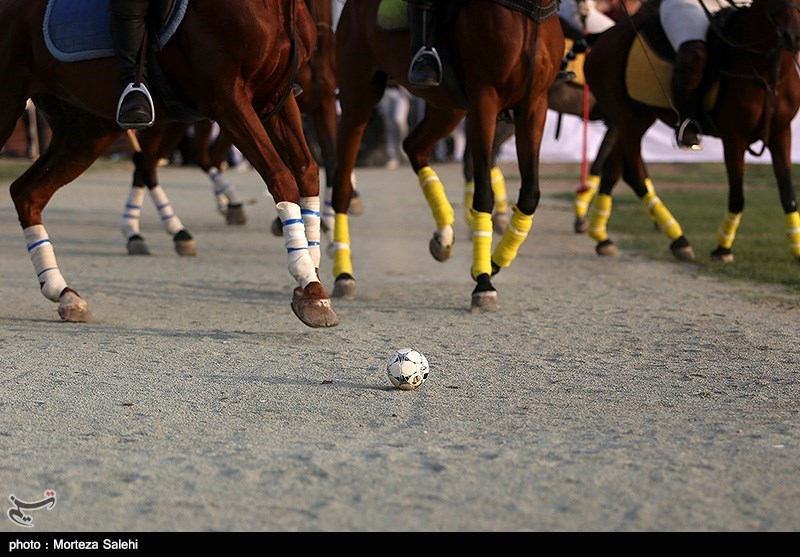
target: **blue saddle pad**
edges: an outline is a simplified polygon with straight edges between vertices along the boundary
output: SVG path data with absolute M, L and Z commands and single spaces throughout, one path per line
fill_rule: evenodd
M 64 62 L 72 62 L 114 56 L 114 52 L 110 29 L 109 0 L 49 0 L 47 5 L 43 23 L 43 29 L 45 42 L 51 54 L 58 60 Z M 173 35 L 186 12 L 188 0 L 177 0 L 170 19 L 159 34 L 160 45 L 165 45 Z

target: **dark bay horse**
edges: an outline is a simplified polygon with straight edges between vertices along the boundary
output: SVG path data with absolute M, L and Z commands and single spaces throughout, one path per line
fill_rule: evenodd
M 339 320 L 318 277 L 319 253 L 319 169 L 304 138 L 299 108 L 291 92 L 295 72 L 310 57 L 317 40 L 315 23 L 305 3 L 294 0 L 195 0 L 179 1 L 183 17 L 171 38 L 151 58 L 161 71 L 163 81 L 154 81 L 157 121 L 177 119 L 175 104 L 167 100 L 182 96 L 193 113 L 217 122 L 266 182 L 283 218 L 289 272 L 297 283 L 289 305 L 300 320 L 310 327 L 334 326 Z M 55 192 L 81 175 L 124 132 L 114 122 L 119 89 L 117 61 L 110 54 L 78 61 L 59 60 L 50 45 L 52 37 L 45 38 L 45 15 L 56 0 L 0 0 L 0 74 L 4 85 L 0 94 L 0 144 L 7 140 L 30 97 L 45 114 L 54 134 L 47 151 L 21 176 L 12 183 L 10 190 L 43 296 L 59 305 L 59 315 L 66 321 L 89 321 L 91 316 L 87 302 L 67 282 L 57 264 L 54 249 L 43 224 L 42 213 Z M 82 7 L 90 16 L 99 7 L 74 0 L 60 7 L 68 14 Z M 160 6 L 175 16 L 169 2 Z M 165 94 L 164 82 L 171 86 L 172 94 Z M 107 32 L 107 21 L 97 29 Z
M 717 232 L 717 246 L 711 253 L 711 260 L 729 262 L 733 260 L 732 246 L 744 207 L 744 156 L 746 151 L 758 155 L 769 149 L 785 221 L 790 253 L 800 260 L 800 218 L 791 177 L 791 123 L 800 106 L 800 79 L 797 66 L 797 56 L 800 45 L 800 7 L 796 2 L 784 0 L 754 0 L 748 8 L 726 8 L 712 19 L 707 38 L 709 48 L 708 77 L 709 87 L 700 124 L 705 133 L 722 140 L 728 183 L 728 206 Z M 641 138 L 657 119 L 673 127 L 677 119 L 669 95 L 670 60 L 654 54 L 670 50 L 657 16 L 658 2 L 650 1 L 629 20 L 624 19 L 598 39 L 586 57 L 585 73 L 592 91 L 619 132 L 614 147 L 604 163 L 598 195 L 591 204 L 589 233 L 600 255 L 616 255 L 616 247 L 608 237 L 607 224 L 611 211 L 612 186 L 622 177 L 640 199 L 646 212 L 668 238 L 673 255 L 680 260 L 694 260 L 694 251 L 677 220 L 658 197 L 641 156 Z M 631 60 L 637 56 L 645 62 L 637 80 L 628 79 L 633 67 L 627 64 L 629 51 Z M 659 89 L 647 92 L 642 85 L 659 85 Z
M 335 154 L 335 143 L 338 118 L 336 105 L 335 40 L 332 0 L 304 0 L 315 20 L 317 31 L 317 42 L 310 59 L 297 70 L 294 81 L 297 87 L 297 103 L 303 115 L 310 120 L 320 155 L 317 161 L 325 170 L 327 199 L 322 208 L 332 213 L 329 201 L 336 161 Z M 129 211 L 128 206 L 137 207 L 144 196 L 143 187 L 153 188 L 158 185 L 157 165 L 159 160 L 173 154 L 189 127 L 190 123 L 164 122 L 138 132 L 137 137 L 140 149 L 134 156 L 135 169 L 132 186 L 121 223 L 122 232 L 126 239 L 129 254 L 148 254 L 149 250 L 139 229 L 138 211 Z M 218 210 L 229 225 L 242 225 L 246 223 L 245 202 L 240 199 L 233 186 L 225 177 L 224 170 L 228 152 L 233 144 L 223 129 L 212 141 L 212 122 L 205 120 L 194 123 L 193 143 L 198 156 L 198 164 L 211 181 L 213 195 Z M 180 255 L 194 255 L 194 241 L 184 227 L 174 238 L 176 250 Z M 359 215 L 364 209 L 357 191 L 349 214 Z M 273 234 L 283 237 L 280 217 L 276 217 L 272 226 Z
M 432 212 L 437 226 L 428 248 L 435 259 L 443 262 L 452 255 L 454 211 L 446 197 L 444 187 L 429 162 L 436 142 L 450 133 L 466 115 L 467 135 L 473 159 L 475 188 L 472 211 L 473 230 L 471 275 L 476 282 L 471 301 L 472 310 L 495 311 L 499 308 L 497 292 L 490 279 L 512 262 L 532 225 L 533 215 L 540 201 L 539 172 L 539 152 L 547 111 L 547 91 L 559 71 L 564 50 L 564 36 L 556 14 L 558 3 L 554 0 L 526 2 L 474 0 L 441 3 L 438 51 L 445 57 L 443 85 L 427 89 L 413 87 L 407 80 L 410 46 L 409 34 L 405 19 L 405 3 L 397 0 L 347 0 L 337 28 L 337 72 L 340 89 L 341 116 L 337 146 L 338 163 L 333 187 L 334 229 L 334 296 L 353 297 L 355 292 L 347 211 L 352 191 L 351 177 L 361 139 L 374 105 L 380 100 L 390 77 L 426 102 L 424 116 L 402 144 Z M 507 230 L 492 252 L 492 214 L 494 203 L 490 174 L 496 122 L 502 113 L 513 114 L 521 187 Z

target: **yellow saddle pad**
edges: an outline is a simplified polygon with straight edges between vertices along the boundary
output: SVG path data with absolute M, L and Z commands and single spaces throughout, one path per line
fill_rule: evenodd
M 671 82 L 673 71 L 673 63 L 666 60 L 658 54 L 643 40 L 637 37 L 633 41 L 628 54 L 625 76 L 626 87 L 629 95 L 635 100 L 651 106 L 667 109 L 671 109 Z M 718 83 L 714 83 L 704 95 L 703 104 L 706 110 L 711 110 L 716 100 L 718 89 Z
M 565 71 L 570 71 L 574 73 L 575 77 L 571 82 L 571 83 L 582 86 L 585 84 L 584 70 L 583 72 L 585 57 L 585 53 L 576 54 L 574 59 L 568 61 L 566 66 Z M 574 40 L 565 37 L 565 46 L 564 55 L 566 56 L 572 48 Z

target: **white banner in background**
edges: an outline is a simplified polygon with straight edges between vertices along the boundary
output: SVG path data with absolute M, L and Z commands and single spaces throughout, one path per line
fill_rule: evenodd
M 643 141 L 643 158 L 645 162 L 723 162 L 722 143 L 718 138 L 703 135 L 703 149 L 699 151 L 681 151 L 675 144 L 673 130 L 658 120 L 647 132 Z M 582 119 L 573 115 L 563 115 L 559 137 L 556 138 L 558 114 L 549 110 L 547 118 L 540 154 L 541 163 L 556 162 L 581 162 L 583 155 L 583 141 L 584 125 Z M 602 122 L 589 122 L 587 132 L 587 157 L 591 164 L 598 149 L 606 129 Z M 791 161 L 796 164 L 800 162 L 800 117 L 795 117 L 792 124 L 793 140 Z M 502 162 L 516 161 L 515 143 L 513 137 L 503 145 L 500 157 Z M 766 149 L 761 157 L 755 157 L 746 152 L 745 161 L 749 163 L 771 163 L 770 153 Z M 761 142 L 752 145 L 756 151 L 761 149 Z

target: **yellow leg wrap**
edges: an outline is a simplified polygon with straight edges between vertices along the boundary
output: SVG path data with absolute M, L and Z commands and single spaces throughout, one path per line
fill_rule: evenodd
M 504 176 L 500 168 L 498 167 L 493 167 L 491 171 L 491 182 L 494 195 L 494 211 L 497 213 L 506 213 L 508 210 L 508 199 Z
M 721 223 L 717 233 L 717 240 L 718 244 L 721 248 L 730 249 L 734 243 L 736 232 L 740 224 L 741 217 L 741 213 L 735 213 L 727 212 Z
M 474 191 L 474 181 L 465 182 L 464 191 L 464 212 L 467 224 L 468 224 L 471 230 L 472 227 L 472 216 L 471 211 L 473 203 Z
M 651 219 L 657 224 L 659 228 L 669 239 L 674 241 L 683 235 L 682 229 L 680 225 L 654 191 L 650 190 L 642 199 L 642 203 L 645 209 L 649 214 Z
M 576 217 L 581 218 L 585 217 L 589 209 L 590 202 L 596 193 L 600 182 L 600 177 L 596 175 L 588 175 L 584 184 L 580 191 L 576 194 L 574 202 L 574 212 Z
M 422 187 L 425 197 L 432 211 L 438 229 L 443 228 L 454 223 L 454 211 L 446 196 L 443 184 L 430 166 L 426 166 L 420 170 L 418 174 L 420 186 Z
M 607 194 L 598 194 L 593 201 L 589 210 L 589 215 L 590 223 L 588 231 L 588 235 L 594 240 L 599 243 L 608 240 L 607 225 L 611 214 L 612 202 L 611 196 Z
M 532 225 L 533 215 L 528 215 L 521 213 L 515 204 L 512 208 L 512 214 L 509 225 L 506 228 L 500 241 L 496 247 L 492 256 L 492 261 L 497 265 L 501 267 L 508 267 L 517 256 L 519 248 L 527 237 Z
M 336 213 L 335 217 L 334 228 L 333 265 L 333 274 L 335 278 L 344 273 L 352 274 L 352 267 L 349 228 L 348 217 L 346 213 Z
M 796 258 L 800 258 L 800 214 L 796 211 L 785 214 L 786 234 L 790 251 Z
M 493 228 L 491 214 L 477 211 L 471 209 L 473 224 L 473 262 L 471 271 L 474 279 L 482 274 L 491 274 L 491 251 L 493 236 Z
M 649 194 L 655 191 L 654 188 L 653 181 L 649 178 L 645 178 L 644 183 Z M 653 214 L 649 211 L 646 210 L 645 212 L 649 219 L 650 218 L 655 224 L 655 218 Z

